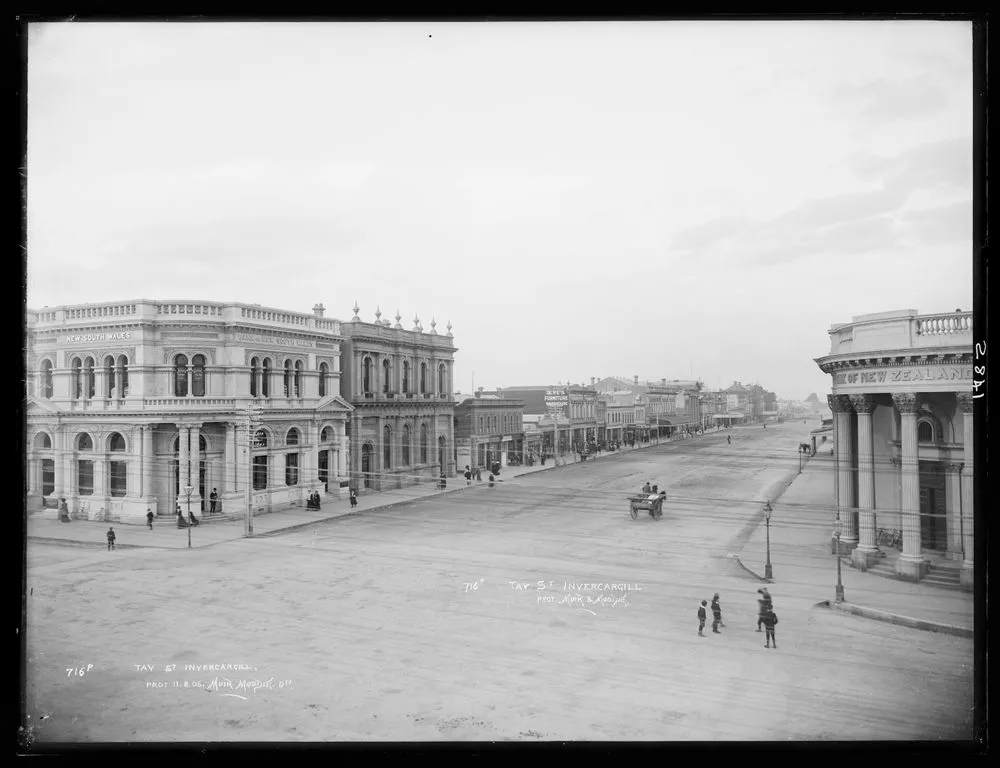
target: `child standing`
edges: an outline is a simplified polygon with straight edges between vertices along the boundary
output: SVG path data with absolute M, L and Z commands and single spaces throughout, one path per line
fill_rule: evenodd
M 706 608 L 707 602 L 706 600 L 702 600 L 697 613 L 699 622 L 698 633 L 699 636 L 703 636 L 703 630 L 706 622 L 707 616 Z

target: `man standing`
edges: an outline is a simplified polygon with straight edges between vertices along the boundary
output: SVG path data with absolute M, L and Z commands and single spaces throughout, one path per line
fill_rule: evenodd
M 761 632 L 761 626 L 763 622 L 765 614 L 773 608 L 773 602 L 771 596 L 766 588 L 758 589 L 758 593 L 762 596 L 758 599 L 759 613 L 757 627 L 757 632 Z
M 350 499 L 350 503 L 352 508 L 356 507 L 358 502 L 357 497 L 357 491 L 352 488 L 349 495 Z
M 715 593 L 712 600 L 711 607 L 713 615 L 713 622 L 712 629 L 713 633 L 720 633 L 718 627 L 721 625 L 722 621 L 721 607 L 719 603 L 719 594 Z
M 114 531 L 113 532 L 113 527 L 109 527 L 106 535 L 108 544 L 108 551 L 112 551 L 115 547 L 115 543 L 116 535 Z
M 466 465 L 465 472 L 465 478 L 467 481 L 467 485 L 471 485 L 472 473 L 470 469 L 469 465 Z
M 699 636 L 704 636 L 703 631 L 707 617 L 706 606 L 708 601 L 702 600 L 697 613 L 699 622 L 698 633 Z
M 213 488 L 211 493 L 209 497 L 210 501 L 210 514 L 214 514 L 216 513 L 218 498 L 217 489 Z
M 763 617 L 763 621 L 765 630 L 766 648 L 773 647 L 776 649 L 775 630 L 775 625 L 779 622 L 773 610 L 769 608 Z
M 147 525 L 150 530 L 153 530 L 153 514 L 149 508 L 147 508 L 146 518 L 147 520 Z

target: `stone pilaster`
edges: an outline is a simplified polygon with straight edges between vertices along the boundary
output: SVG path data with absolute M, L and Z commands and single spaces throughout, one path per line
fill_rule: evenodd
M 189 469 L 190 483 L 194 489 L 191 496 L 191 509 L 200 513 L 201 498 L 200 477 L 200 465 L 202 458 L 200 447 L 200 425 L 194 425 L 190 427 L 190 442 L 189 453 L 190 471 Z
M 184 488 L 190 484 L 190 470 L 189 451 L 190 429 L 187 425 L 178 424 L 179 436 L 179 448 L 178 452 L 179 474 L 179 485 L 178 496 L 185 496 Z
M 896 571 L 899 576 L 911 580 L 918 580 L 926 574 L 927 564 L 922 555 L 917 427 L 917 418 L 920 406 L 919 396 L 914 393 L 895 393 L 891 396 L 901 416 L 901 484 L 902 488 L 900 509 L 903 534 L 903 551 L 897 562 Z
M 974 399 L 971 393 L 958 393 L 956 397 L 958 407 L 962 414 L 963 426 L 963 463 L 960 479 L 962 535 L 964 558 L 960 575 L 962 585 L 971 589 L 974 583 L 974 547 L 975 543 L 974 530 Z
M 153 485 L 154 462 L 155 462 L 153 443 L 153 437 L 154 429 L 152 425 L 145 425 L 142 431 L 142 465 L 141 480 L 142 486 L 141 491 L 142 495 L 148 498 L 153 497 L 155 492 Z
M 875 521 L 875 484 L 872 416 L 875 406 L 875 399 L 871 394 L 850 395 L 852 407 L 857 414 L 858 426 L 858 502 L 860 527 L 858 547 L 852 552 L 852 559 L 857 567 L 864 569 L 878 560 L 879 552 L 876 542 Z

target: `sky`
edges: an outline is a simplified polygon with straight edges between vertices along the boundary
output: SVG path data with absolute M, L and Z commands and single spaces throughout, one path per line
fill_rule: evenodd
M 702 380 L 709 389 L 754 381 L 790 400 L 830 392 L 830 381 L 813 360 L 830 352 L 829 328 L 860 314 L 906 309 L 929 313 L 972 309 L 973 106 L 972 23 L 944 21 L 681 21 L 669 22 L 481 23 L 432 22 L 352 23 L 39 23 L 29 27 L 27 115 L 27 307 L 146 298 L 249 302 L 302 313 L 323 302 L 327 317 L 373 321 L 376 314 L 454 327 L 456 389 L 579 382 L 606 376 Z

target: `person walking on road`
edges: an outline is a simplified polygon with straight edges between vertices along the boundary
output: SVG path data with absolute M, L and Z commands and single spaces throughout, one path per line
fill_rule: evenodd
M 107 534 L 108 551 L 112 551 L 115 547 L 115 543 L 116 535 L 113 529 L 113 527 L 109 527 Z
M 713 616 L 713 622 L 712 629 L 713 633 L 720 634 L 718 627 L 722 624 L 722 618 L 721 607 L 719 603 L 719 594 L 715 593 L 712 600 L 711 608 Z
M 727 435 L 727 444 L 731 444 L 731 435 Z
M 154 516 L 150 509 L 147 508 L 146 519 L 149 530 L 153 530 L 153 520 Z
M 697 613 L 699 622 L 698 633 L 699 636 L 704 636 L 703 631 L 706 622 L 707 616 L 706 608 L 707 604 L 707 600 L 702 600 Z
M 467 481 L 467 485 L 471 485 L 472 473 L 468 465 L 467 464 L 465 474 L 465 478 Z
M 761 632 L 761 627 L 764 619 L 764 615 L 773 608 L 773 600 L 766 588 L 758 589 L 758 593 L 762 596 L 758 600 L 759 611 L 758 612 L 757 632 Z
M 765 631 L 765 648 L 772 647 L 776 649 L 775 626 L 779 621 L 773 610 L 769 608 L 765 614 L 763 620 Z

